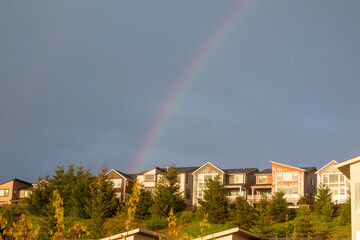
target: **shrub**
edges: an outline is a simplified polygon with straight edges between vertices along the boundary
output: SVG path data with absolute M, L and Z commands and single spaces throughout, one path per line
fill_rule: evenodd
M 157 216 L 153 216 L 152 218 L 146 221 L 145 220 L 145 225 L 147 229 L 152 230 L 156 230 L 161 229 L 167 227 L 168 223 L 166 219 L 166 218 L 159 217 Z

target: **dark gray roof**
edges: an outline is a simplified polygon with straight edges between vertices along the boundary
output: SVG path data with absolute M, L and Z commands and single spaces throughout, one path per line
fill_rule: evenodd
M 271 174 L 272 173 L 272 169 L 266 169 L 262 171 L 256 174 Z
M 115 170 L 126 178 L 134 181 L 135 179 L 136 181 L 136 174 L 126 174 L 118 170 Z
M 179 173 L 183 173 L 192 172 L 199 168 L 200 167 L 175 167 L 176 172 Z M 168 168 L 162 168 L 156 167 L 156 168 L 165 173 L 168 171 Z M 144 171 L 138 174 L 139 175 L 140 175 L 150 170 L 152 169 L 150 169 L 145 171 Z
M 241 168 L 239 169 L 223 169 L 223 171 L 229 174 L 236 173 L 250 173 L 254 171 L 258 171 L 258 168 Z
M 301 169 L 303 169 L 307 172 L 309 173 L 313 171 L 316 171 L 317 170 L 316 167 L 301 167 Z

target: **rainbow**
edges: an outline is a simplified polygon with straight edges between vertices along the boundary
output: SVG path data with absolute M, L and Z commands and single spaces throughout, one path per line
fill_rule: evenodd
M 236 7 L 232 8 L 231 12 L 227 16 L 223 22 L 219 26 L 206 43 L 195 55 L 190 63 L 178 80 L 167 98 L 167 100 L 156 117 L 153 123 L 142 141 L 135 157 L 132 162 L 131 172 L 135 173 L 141 170 L 142 167 L 151 153 L 151 151 L 159 138 L 163 129 L 183 94 L 192 82 L 196 79 L 200 72 L 205 66 L 207 61 L 211 58 L 211 56 L 220 45 L 225 38 L 232 32 L 232 30 L 242 18 L 255 1 L 253 0 L 240 0 Z

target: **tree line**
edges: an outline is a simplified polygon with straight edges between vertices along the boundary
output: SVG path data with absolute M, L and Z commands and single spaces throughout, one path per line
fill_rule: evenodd
M 331 230 L 328 226 L 335 218 L 338 224 L 350 224 L 350 200 L 340 208 L 332 202 L 330 189 L 320 185 L 313 205 L 307 203 L 305 198 L 300 200 L 300 207 L 296 210 L 289 209 L 283 192 L 274 193 L 270 199 L 265 194 L 257 205 L 251 206 L 244 197 L 238 196 L 234 202 L 229 202 L 227 198 L 227 190 L 218 178 L 206 180 L 203 199 L 199 201 L 199 206 L 186 215 L 183 211 L 186 207 L 180 188 L 178 177 L 174 165 L 170 167 L 167 173 L 158 182 L 154 191 L 150 192 L 136 182 L 131 198 L 126 202 L 120 202 L 116 197 L 113 187 L 113 183 L 106 178 L 107 167 L 103 166 L 97 175 L 93 176 L 91 169 L 69 164 L 66 169 L 64 165 L 58 165 L 51 177 L 47 176 L 39 179 L 38 183 L 33 186 L 30 198 L 26 199 L 24 203 L 25 209 L 0 207 L 0 218 L 7 220 L 0 225 L 0 239 L 5 228 L 10 229 L 13 224 L 23 218 L 22 214 L 26 212 L 31 219 L 41 225 L 38 239 L 51 239 L 51 233 L 56 232 L 59 225 L 57 214 L 60 208 L 63 215 L 71 224 L 64 221 L 68 226 L 67 231 L 83 229 L 81 224 L 71 226 L 78 221 L 86 225 L 86 232 L 91 237 L 96 238 L 103 237 L 109 233 L 105 231 L 105 225 L 111 225 L 111 230 L 113 234 L 126 231 L 133 227 L 144 226 L 150 230 L 154 230 L 168 227 L 171 221 L 173 229 L 177 216 L 185 223 L 190 223 L 196 219 L 212 224 L 221 224 L 228 223 L 259 234 L 263 237 L 286 237 L 289 232 L 300 237 L 315 236 L 329 236 Z M 56 204 L 61 198 L 61 208 Z M 54 198 L 55 191 L 58 195 L 59 200 Z

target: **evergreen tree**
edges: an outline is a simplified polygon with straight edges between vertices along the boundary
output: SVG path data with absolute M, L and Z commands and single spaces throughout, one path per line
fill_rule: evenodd
M 311 219 L 311 211 L 308 205 L 300 205 L 298 210 L 297 212 L 297 216 L 295 220 L 296 225 L 297 233 L 299 237 L 307 237 L 308 235 L 313 236 L 314 233 L 313 226 Z
M 270 201 L 270 214 L 273 221 L 278 222 L 283 222 L 286 220 L 286 216 L 289 213 L 287 205 L 286 200 L 284 197 L 285 193 L 281 192 L 278 192 L 274 193 L 271 200 Z
M 153 198 L 154 202 L 150 210 L 152 214 L 156 216 L 163 217 L 167 216 L 172 208 L 175 213 L 179 212 L 184 209 L 186 205 L 183 198 L 180 190 L 180 186 L 174 164 L 169 169 L 166 175 L 157 183 Z
M 350 224 L 351 222 L 351 203 L 350 192 L 346 202 L 341 206 L 340 214 L 340 223 L 341 225 Z
M 49 184 L 49 180 L 47 175 L 45 178 L 39 178 L 37 184 L 31 188 L 31 192 L 30 197 L 25 199 L 26 207 L 29 212 L 30 213 L 36 216 L 49 216 L 49 212 L 51 207 L 51 200 L 52 192 L 51 187 Z
M 236 199 L 234 208 L 231 211 L 231 217 L 234 223 L 240 227 L 244 229 L 248 230 L 254 225 L 256 220 L 256 216 L 255 209 L 248 203 L 244 197 L 240 196 L 239 195 Z
M 332 194 L 329 187 L 326 186 L 322 184 L 318 187 L 316 196 L 315 197 L 315 201 L 314 205 L 316 214 L 318 215 L 320 219 L 327 222 L 331 221 L 334 211 L 334 205 L 332 202 Z
M 151 213 L 150 214 L 150 209 L 153 204 L 153 201 L 151 193 L 143 188 L 140 189 L 139 199 L 135 213 L 135 218 L 138 220 L 144 220 L 150 217 Z
M 272 218 L 270 212 L 270 200 L 267 195 L 263 194 L 262 195 L 260 201 L 256 206 L 257 214 L 257 218 L 256 223 L 252 229 L 251 230 L 255 232 L 259 233 L 263 236 L 272 236 L 272 232 L 273 230 L 271 226 L 272 222 Z
M 91 221 L 90 231 L 93 237 L 101 237 L 104 233 L 103 224 L 106 218 L 112 217 L 115 213 L 118 206 L 118 200 L 113 189 L 113 183 L 106 178 L 107 167 L 103 166 L 97 176 L 95 180 L 91 186 L 91 197 L 88 203 L 87 212 L 91 217 L 92 223 Z
M 71 210 L 70 215 L 77 217 L 84 218 L 90 218 L 89 214 L 86 212 L 87 202 L 91 197 L 91 192 L 90 187 L 94 179 L 93 177 L 90 169 L 84 169 L 84 167 L 80 165 L 80 166 L 76 167 L 76 170 L 75 181 L 73 185 L 69 201 L 70 208 Z
M 204 213 L 208 214 L 208 221 L 211 223 L 223 223 L 227 221 L 228 217 L 228 201 L 225 187 L 219 180 L 218 175 L 214 180 L 212 179 L 206 180 L 203 196 L 204 196 L 203 200 L 199 200 L 199 202 L 201 209 Z

